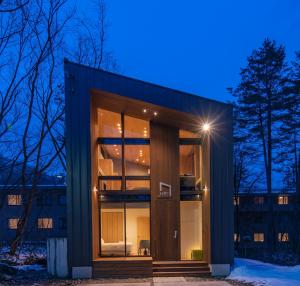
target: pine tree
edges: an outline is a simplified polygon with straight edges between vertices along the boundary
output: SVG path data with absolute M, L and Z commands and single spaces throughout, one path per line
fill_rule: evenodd
M 240 69 L 241 80 L 238 86 L 233 92 L 236 96 L 240 111 L 239 125 L 242 130 L 243 134 L 246 134 L 245 139 L 252 147 L 251 156 L 257 158 L 258 162 L 262 157 L 267 192 L 269 196 L 268 203 L 269 210 L 268 213 L 268 224 L 269 230 L 266 236 L 271 251 L 275 250 L 276 242 L 276 238 L 273 217 L 272 188 L 272 175 L 274 168 L 274 151 L 280 142 L 277 132 L 278 125 L 284 113 L 283 99 L 287 91 L 287 66 L 285 62 L 285 50 L 283 46 L 277 46 L 275 42 L 268 39 L 266 39 L 260 48 L 254 50 L 247 60 L 247 67 Z

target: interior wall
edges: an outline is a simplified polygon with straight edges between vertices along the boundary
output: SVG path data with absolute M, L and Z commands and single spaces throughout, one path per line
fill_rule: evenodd
M 180 212 L 181 234 L 181 260 L 191 260 L 191 250 L 202 250 L 202 201 L 180 201 Z

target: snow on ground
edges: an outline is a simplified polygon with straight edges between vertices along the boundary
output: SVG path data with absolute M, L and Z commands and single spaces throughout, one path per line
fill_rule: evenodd
M 26 245 L 21 248 L 17 249 L 17 250 L 15 255 L 10 255 L 9 252 L 9 247 L 4 247 L 0 248 L 0 261 L 7 262 L 12 265 L 19 265 L 36 264 L 37 261 L 42 261 L 40 260 L 46 259 L 46 248 L 43 246 L 32 246 Z
M 293 286 L 300 285 L 300 265 L 294 266 L 279 266 L 254 260 L 236 258 L 235 260 L 234 267 L 231 273 L 227 278 L 228 279 L 241 281 L 253 283 L 254 285 L 261 286 L 261 285 L 268 286 Z

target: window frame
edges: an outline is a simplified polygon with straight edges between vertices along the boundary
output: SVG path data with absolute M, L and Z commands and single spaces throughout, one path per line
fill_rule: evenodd
M 122 133 L 120 138 L 104 137 L 97 137 L 97 144 L 108 145 L 117 145 L 121 146 L 121 171 L 122 175 L 114 176 L 104 176 L 98 175 L 98 190 L 102 193 L 108 194 L 112 193 L 121 192 L 125 192 L 129 194 L 133 191 L 131 190 L 127 190 L 126 185 L 127 180 L 145 180 L 149 181 L 150 186 L 150 175 L 144 176 L 138 176 L 126 175 L 125 149 L 125 145 L 146 145 L 150 146 L 150 137 L 144 138 L 125 138 L 125 114 L 121 112 L 121 129 Z M 101 184 L 101 180 L 121 180 L 121 190 L 103 190 L 100 188 Z M 141 193 L 145 193 L 145 191 L 141 191 Z M 149 191 L 148 193 L 150 193 L 150 189 Z M 150 164 L 151 166 L 151 159 Z
M 102 234 L 102 204 L 100 204 L 99 209 L 99 257 L 147 257 L 151 257 L 152 250 L 151 247 L 151 238 L 152 240 L 151 233 L 151 202 L 149 201 L 141 201 L 133 202 L 122 201 L 118 202 L 106 202 L 109 203 L 121 205 L 122 203 L 123 213 L 123 225 L 124 231 L 123 229 L 124 241 L 124 255 L 120 255 L 108 256 L 102 255 L 102 240 L 101 242 Z M 149 240 L 150 238 L 150 249 L 149 254 L 145 256 L 143 255 L 127 255 L 127 227 L 126 225 L 127 221 L 127 216 L 126 218 L 127 212 L 127 207 L 128 203 L 130 205 L 132 203 L 147 203 L 149 212 L 149 216 L 150 224 L 149 223 L 150 230 L 149 228 L 150 235 Z

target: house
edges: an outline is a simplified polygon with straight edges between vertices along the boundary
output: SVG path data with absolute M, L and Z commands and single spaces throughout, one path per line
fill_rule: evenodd
M 66 237 L 67 230 L 66 207 L 66 185 L 38 185 L 36 190 L 30 215 L 26 229 L 24 234 L 23 243 L 38 244 L 45 244 L 47 238 L 52 237 Z M 1 216 L 0 225 L 0 243 L 5 245 L 10 243 L 14 239 L 18 225 L 19 219 L 21 218 L 28 196 L 28 190 L 30 190 L 31 186 L 26 186 L 25 188 L 15 185 L 0 185 L 0 218 Z
M 234 211 L 235 220 L 234 229 L 234 237 L 236 254 L 241 257 L 245 257 L 255 259 L 264 259 L 271 247 L 271 243 L 275 242 L 275 251 L 280 252 L 288 252 L 296 254 L 299 250 L 300 243 L 299 230 L 299 213 L 300 209 L 297 194 L 294 190 L 288 190 L 274 189 L 271 195 L 262 190 L 257 189 L 250 193 L 242 191 L 232 200 L 235 206 Z M 271 204 L 274 227 L 273 233 L 269 233 L 269 221 L 268 216 Z
M 225 275 L 229 273 L 230 265 L 233 261 L 232 148 L 232 105 L 224 103 L 104 71 L 65 61 L 66 139 L 67 165 L 68 260 L 72 277 L 116 277 L 188 275 Z

